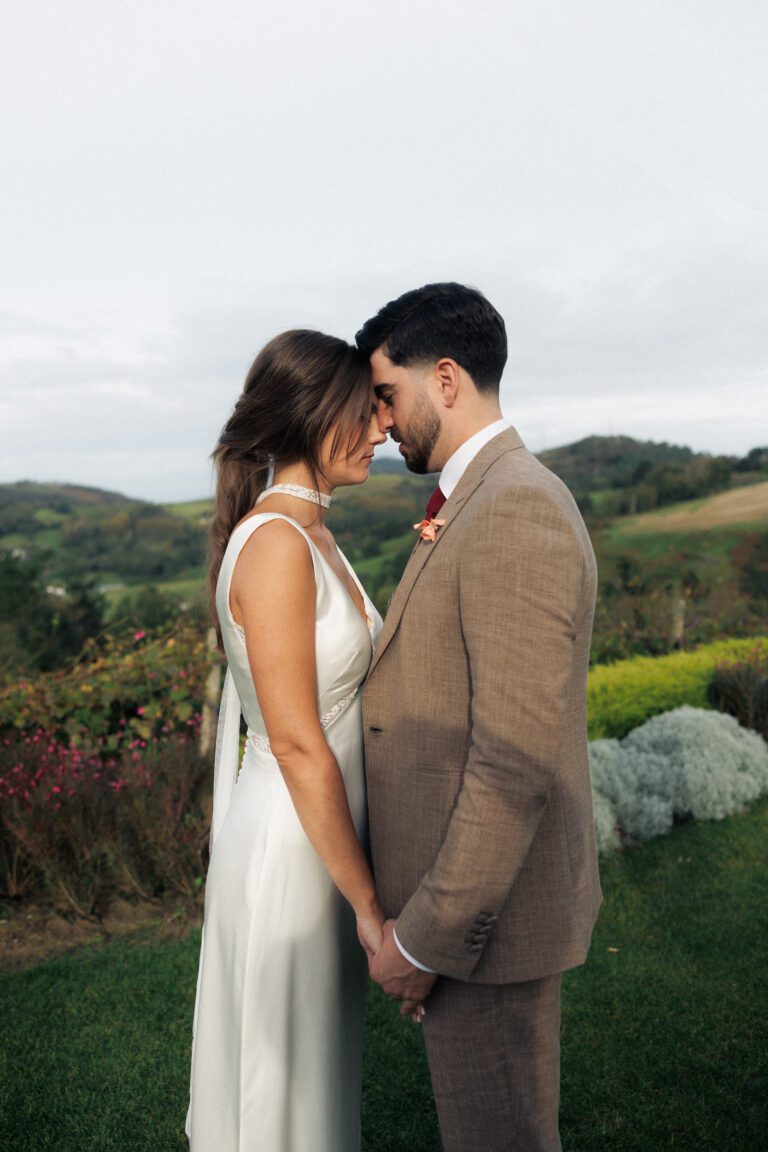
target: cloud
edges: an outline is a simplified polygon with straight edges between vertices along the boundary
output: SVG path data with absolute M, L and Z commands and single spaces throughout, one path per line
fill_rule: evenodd
M 309 325 L 350 338 L 384 301 L 431 279 L 460 279 L 483 288 L 507 319 L 511 353 L 502 391 L 506 409 L 535 448 L 610 429 L 720 451 L 747 451 L 766 425 L 768 260 L 768 97 L 763 76 L 768 10 L 742 0 L 726 9 L 697 1 L 619 0 L 610 5 L 554 0 L 490 1 L 469 11 L 460 0 L 394 0 L 386 6 L 331 0 L 319 6 L 292 0 L 274 8 L 227 0 L 216 7 L 144 0 L 99 11 L 84 0 L 61 6 L 17 5 L 9 14 L 0 56 L 0 129 L 4 134 L 5 209 L 0 221 L 5 287 L 0 297 L 0 478 L 65 478 L 152 496 L 195 496 L 210 486 L 208 455 L 256 351 L 275 331 Z

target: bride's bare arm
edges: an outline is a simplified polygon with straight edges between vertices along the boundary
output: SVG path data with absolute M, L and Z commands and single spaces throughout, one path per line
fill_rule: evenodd
M 369 953 L 378 949 L 383 918 L 370 869 L 353 824 L 340 769 L 325 738 L 318 715 L 315 646 L 316 583 L 308 544 L 295 528 L 278 519 L 260 527 L 243 548 L 233 574 L 230 598 L 234 617 L 244 628 L 250 667 L 272 751 L 280 767 L 301 824 L 333 880 L 356 913 L 360 938 Z

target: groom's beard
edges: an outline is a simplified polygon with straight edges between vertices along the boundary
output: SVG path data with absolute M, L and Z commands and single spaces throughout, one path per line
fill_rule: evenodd
M 416 474 L 424 474 L 430 471 L 430 459 L 441 430 L 441 422 L 438 412 L 427 397 L 423 396 L 419 399 L 406 429 L 397 429 L 397 437 L 404 445 L 403 455 L 408 469 Z

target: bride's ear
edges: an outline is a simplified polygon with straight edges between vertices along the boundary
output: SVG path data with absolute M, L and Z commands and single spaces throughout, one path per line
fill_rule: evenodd
M 461 384 L 461 368 L 455 360 L 446 357 L 439 360 L 434 367 L 435 380 L 437 384 L 442 405 L 446 408 L 452 408 L 456 402 Z

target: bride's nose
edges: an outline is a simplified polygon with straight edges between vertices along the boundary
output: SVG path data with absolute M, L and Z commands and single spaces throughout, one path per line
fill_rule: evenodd
M 369 431 L 369 440 L 372 445 L 378 445 L 387 441 L 387 433 L 381 429 L 377 412 L 374 412 L 372 416 Z

